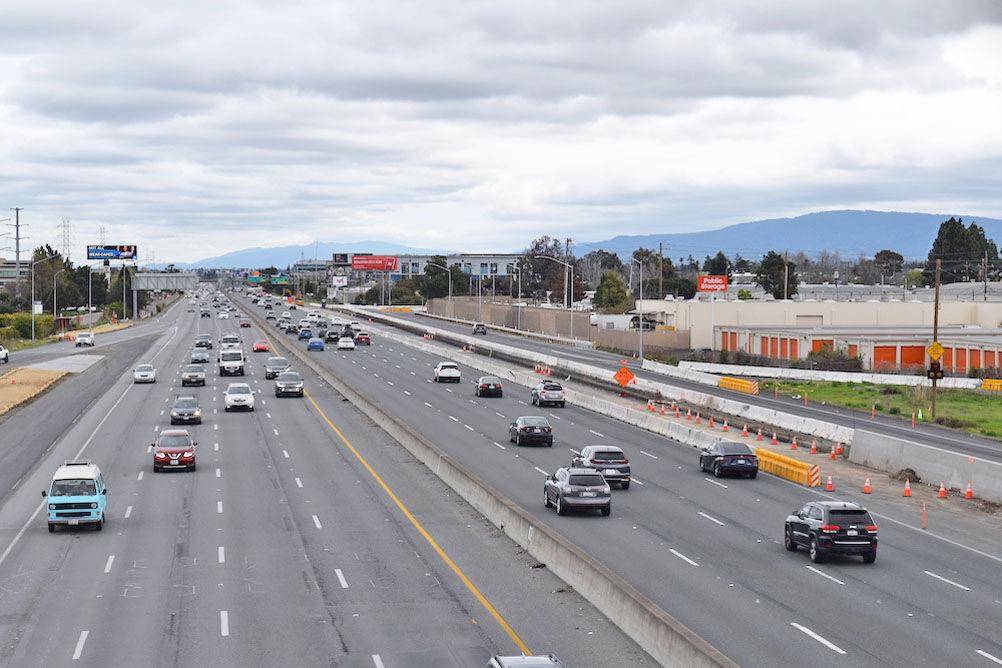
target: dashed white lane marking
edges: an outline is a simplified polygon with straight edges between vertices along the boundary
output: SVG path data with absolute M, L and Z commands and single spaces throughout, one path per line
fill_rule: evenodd
M 131 506 L 128 506 L 124 514 L 123 519 L 128 519 L 131 515 L 131 511 L 132 513 L 133 506 L 129 505 Z
M 270 418 L 272 417 L 269 412 L 266 412 L 266 416 L 268 419 L 272 419 Z
M 644 483 L 634 477 L 630 477 L 632 482 L 642 486 Z
M 413 371 L 409 371 L 410 375 L 412 375 L 416 376 L 416 373 Z
M 573 448 L 568 448 L 573 454 L 577 455 L 581 454 L 579 453 L 581 452 Z
M 322 526 L 319 519 L 317 515 L 312 515 L 312 518 L 315 525 L 317 529 L 322 529 Z
M 452 393 L 454 392 L 449 388 L 445 388 L 447 392 Z
M 720 482 L 704 476 L 704 480 L 718 486 L 723 488 L 728 489 L 727 485 Z
M 225 563 L 225 550 L 224 546 L 218 546 L 217 551 L 217 560 L 219 564 Z
M 375 668 L 385 668 L 379 654 L 372 654 L 372 658 Z
M 699 510 L 698 514 L 703 517 L 719 525 L 720 526 L 724 526 L 724 523 L 713 517 Z
M 144 475 L 144 471 L 140 471 L 137 477 L 137 480 L 140 481 L 143 479 Z
M 590 433 L 601 438 L 604 438 L 604 434 L 601 433 L 597 431 L 589 429 Z
M 225 637 L 229 636 L 229 632 L 228 611 L 224 610 L 220 610 L 220 630 L 221 636 Z
M 217 514 L 219 514 L 223 513 L 223 505 L 222 501 L 217 501 Z
M 213 425 L 213 430 L 218 430 L 218 425 L 219 424 L 215 423 Z
M 497 442 L 493 442 L 493 445 L 503 450 L 507 449 L 506 448 L 506 447 L 502 445 Z
M 394 386 L 394 383 L 391 381 L 386 381 L 389 386 Z
M 656 460 L 658 459 L 658 457 L 652 454 L 642 450 L 638 451 L 643 455 Z
M 296 477 L 295 479 L 294 477 L 295 482 L 297 485 L 297 487 L 301 488 L 303 487 L 303 483 L 302 483 L 300 478 Z
M 216 468 L 215 471 L 215 477 L 220 478 L 221 476 L 221 472 L 220 468 Z
M 159 431 L 159 425 L 158 425 L 154 427 L 154 431 L 157 432 Z
M 534 469 L 544 475 L 544 476 L 548 476 L 549 474 L 544 470 L 538 467 L 534 467 Z
M 411 392 L 407 391 L 408 390 L 403 390 L 404 394 L 408 396 L 412 396 Z
M 262 399 L 261 401 L 262 405 L 266 405 L 266 400 Z
M 110 572 L 115 559 L 115 555 L 111 554 L 108 558 L 105 565 L 103 573 L 107 574 Z
M 675 556 L 691 565 L 695 566 L 699 566 L 699 564 L 676 550 L 672 548 L 669 548 L 669 551 Z
M 165 412 L 165 410 L 161 410 L 160 413 L 161 416 L 163 416 Z
M 478 404 L 475 400 L 471 399 L 468 399 L 468 400 L 471 404 L 478 405 Z
M 552 413 L 549 413 L 550 416 L 555 419 L 559 420 L 563 419 L 562 418 Z
M 810 629 L 795 622 L 791 622 L 791 626 L 799 630 L 825 646 L 841 655 L 846 655 L 845 651 Z
M 76 645 L 71 659 L 75 661 L 80 659 L 86 641 L 90 631 L 81 631 L 79 638 Z
M 459 421 L 456 417 L 449 415 L 449 419 L 453 420 L 453 421 L 458 423 Z
M 278 436 L 279 434 L 278 430 L 277 429 L 273 429 L 273 431 L 274 435 Z
M 823 577 L 840 585 L 845 586 L 845 582 L 838 579 L 810 565 L 807 565 L 806 568 L 811 571 Z
M 1002 659 L 992 655 L 982 650 L 978 649 L 976 652 L 981 656 L 997 664 L 1002 665 Z
M 147 451 L 148 454 L 152 452 L 153 448 L 153 445 L 149 445 L 151 446 L 148 446 Z
M 505 415 L 501 413 L 496 411 L 496 415 L 504 419 L 507 417 Z
M 469 430 L 472 431 L 476 431 L 470 425 L 464 424 L 464 427 Z
M 522 400 L 518 400 L 518 404 L 519 403 L 523 405 L 529 405 L 524 401 Z
M 219 449 L 219 445 L 218 443 L 214 443 L 213 446 L 214 451 L 218 451 Z
M 288 458 L 290 457 L 288 452 L 286 452 L 288 451 L 284 449 L 282 450 L 283 456 L 284 458 Z
M 431 404 L 427 402 L 423 402 L 425 406 L 430 407 L 428 408 L 433 408 L 432 404 Z
M 373 373 L 373 375 L 375 378 L 379 378 L 379 377 L 378 373 Z
M 346 589 L 349 587 L 344 576 L 341 569 L 334 569 L 335 574 L 342 589 Z
M 925 569 L 924 573 L 934 578 L 956 587 L 965 591 L 970 591 L 970 588 L 958 583 L 936 574 Z

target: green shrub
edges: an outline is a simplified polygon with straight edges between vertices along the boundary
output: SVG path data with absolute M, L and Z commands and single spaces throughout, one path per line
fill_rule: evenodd
M 901 413 L 900 408 L 896 406 L 892 406 L 888 411 L 889 414 L 894 415 L 898 415 Z

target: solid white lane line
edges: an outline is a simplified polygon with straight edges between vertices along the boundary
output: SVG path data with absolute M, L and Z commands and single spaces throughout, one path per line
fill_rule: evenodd
M 220 630 L 221 636 L 225 637 L 229 636 L 228 611 L 224 610 L 220 610 Z
M 643 455 L 656 460 L 658 459 L 658 457 L 652 454 L 642 450 L 638 451 Z
M 219 449 L 219 445 L 218 443 L 214 443 L 213 446 L 214 451 L 218 451 Z
M 546 476 L 550 475 L 545 471 L 538 467 L 534 467 L 535 470 Z
M 799 630 L 817 641 L 832 650 L 842 655 L 846 655 L 845 651 L 810 629 L 795 622 L 791 622 L 791 626 Z
M 601 438 L 604 438 L 604 434 L 601 433 L 597 431 L 589 429 L 590 433 Z
M 140 471 L 138 475 L 137 480 L 140 481 L 143 479 L 144 475 L 144 471 Z
M 724 523 L 713 517 L 701 511 L 697 513 L 703 517 L 719 525 L 720 526 L 724 526 Z
M 340 584 L 341 588 L 345 589 L 349 588 L 341 569 L 334 569 L 335 574 Z
M 807 565 L 806 568 L 811 571 L 823 577 L 840 585 L 845 585 L 845 582 L 842 581 L 810 565 Z
M 284 458 L 288 458 L 290 457 L 288 452 L 286 451 L 288 450 L 283 449 L 282 451 Z
M 496 411 L 496 415 L 504 419 L 506 417 L 505 415 L 501 413 Z
M 225 551 L 224 546 L 218 546 L 217 551 L 217 560 L 219 564 L 225 563 Z
M 125 512 L 123 517 L 124 519 L 128 519 L 131 515 L 133 507 L 132 505 L 128 506 Z
M 934 578 L 949 584 L 965 591 L 970 591 L 970 588 L 936 574 L 929 571 L 925 569 L 924 573 Z
M 723 488 L 728 489 L 727 485 L 715 480 L 711 479 L 707 477 L 704 477 L 704 480 L 718 486 Z
M 669 548 L 669 551 L 675 556 L 691 565 L 695 566 L 699 566 L 699 564 L 676 550 L 672 548 Z
M 76 645 L 72 656 L 72 660 L 79 660 L 81 656 L 85 643 L 89 634 L 89 631 L 81 631 L 78 641 Z
M 108 574 L 111 569 L 115 559 L 115 555 L 111 554 L 108 558 L 105 565 L 103 573 Z
M 497 442 L 493 442 L 493 445 L 503 450 L 507 449 L 506 448 L 506 447 L 502 445 Z
M 1002 665 L 1002 659 L 992 655 L 982 650 L 978 649 L 977 654 L 997 664 Z
M 217 501 L 217 514 L 221 514 L 223 511 L 223 506 L 222 501 Z
M 430 403 L 426 402 L 423 402 L 425 406 L 430 407 L 428 408 L 433 408 L 433 407 Z
M 297 485 L 297 487 L 301 488 L 303 487 L 303 483 L 301 482 L 300 478 L 297 477 L 294 479 Z
M 464 427 L 471 431 L 474 431 L 473 427 L 469 426 L 471 425 L 464 424 Z
M 372 658 L 375 668 L 385 668 L 379 654 L 372 654 Z
M 449 419 L 453 420 L 453 421 L 458 423 L 459 421 L 456 417 L 449 415 Z
M 322 529 L 322 526 L 319 519 L 317 515 L 312 515 L 312 518 L 315 525 L 317 529 Z
M 220 468 L 216 468 L 215 471 L 215 477 L 220 478 L 221 476 L 221 472 Z

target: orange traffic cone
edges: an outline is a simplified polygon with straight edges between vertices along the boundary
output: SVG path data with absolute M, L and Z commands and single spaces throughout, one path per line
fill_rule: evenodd
M 812 439 L 810 454 L 815 455 L 817 454 L 817 446 L 816 439 Z
M 725 420 L 722 429 L 723 432 L 729 432 L 728 420 L 725 417 Z
M 666 409 L 664 405 L 661 405 L 659 410 L 659 414 L 663 417 L 666 413 Z
M 674 410 L 674 415 L 677 419 L 681 417 L 680 409 L 676 406 Z
M 792 439 L 791 444 L 791 450 L 796 450 L 798 449 L 795 435 Z
M 763 441 L 763 436 L 761 427 L 759 427 L 757 433 L 756 441 Z
M 744 424 L 742 428 L 742 434 L 741 432 L 742 437 L 748 438 L 749 433 L 747 428 L 747 424 Z
M 839 442 L 836 446 L 836 454 L 841 455 L 842 455 L 843 451 L 843 445 Z
M 905 486 L 903 492 L 903 497 L 911 497 L 910 481 L 907 477 L 906 480 Z
M 826 484 L 825 488 L 825 491 L 834 491 L 833 482 L 832 476 L 828 475 Z
M 830 450 L 830 457 L 829 457 L 832 461 L 836 460 L 836 450 L 833 446 Z
M 964 498 L 968 500 L 969 500 L 973 499 L 973 495 L 971 482 L 969 480 L 965 493 Z
M 695 423 L 697 424 L 701 424 L 701 420 L 700 413 L 698 410 L 695 419 Z
M 772 445 L 777 445 L 778 441 L 777 436 L 775 431 L 773 431 L 772 436 L 770 443 Z
M 649 412 L 653 412 L 654 408 L 653 401 L 649 399 L 646 406 L 646 410 Z
M 947 498 L 947 491 L 945 485 L 943 481 L 941 481 L 940 489 L 937 495 L 937 498 L 943 499 Z
M 708 428 L 712 430 L 713 429 L 715 428 L 715 424 L 714 420 L 712 416 L 710 416 L 708 424 Z
M 863 493 L 866 494 L 870 494 L 872 490 L 871 487 L 870 479 L 866 478 L 863 488 Z
M 686 418 L 687 421 L 691 421 L 692 419 L 691 409 L 687 409 Z

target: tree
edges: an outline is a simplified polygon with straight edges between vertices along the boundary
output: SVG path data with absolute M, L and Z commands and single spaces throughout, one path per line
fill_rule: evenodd
M 751 262 L 743 257 L 738 253 L 735 257 L 733 264 L 733 271 L 742 273 L 751 271 L 753 267 Z
M 919 287 L 923 285 L 923 270 L 918 268 L 908 269 L 905 275 L 905 283 L 906 287 L 911 288 Z
M 885 249 L 877 252 L 874 257 L 874 263 L 880 267 L 882 276 L 892 276 L 901 272 L 904 264 L 904 257 L 899 253 Z
M 619 257 L 614 253 L 599 249 L 586 254 L 575 263 L 575 271 L 587 285 L 596 287 L 604 277 L 605 272 L 614 271 L 623 274 L 623 264 Z
M 706 256 L 702 269 L 705 272 L 712 275 L 729 275 L 731 271 L 731 262 L 721 250 L 714 257 Z
M 564 275 L 565 267 L 558 263 L 540 256 L 548 256 L 573 263 L 574 258 L 566 259 L 564 249 L 559 240 L 545 235 L 534 240 L 524 252 L 520 260 L 523 272 L 522 283 L 523 293 L 540 300 L 545 300 L 547 291 L 551 291 L 556 277 Z M 553 295 L 554 301 L 561 301 L 562 292 L 557 292 Z M 562 277 L 559 284 L 563 285 Z
M 617 272 L 608 269 L 602 276 L 600 280 L 593 299 L 595 306 L 599 308 L 612 308 L 618 306 L 628 299 L 626 288 L 621 278 Z
M 783 256 L 773 251 L 769 251 L 762 259 L 756 277 L 756 283 L 762 287 L 767 293 L 771 293 L 776 299 L 784 299 L 784 275 L 788 276 L 786 286 L 787 296 L 793 296 L 796 292 L 798 281 L 795 270 L 796 264 L 785 261 Z
M 430 263 L 425 265 L 424 274 L 421 278 L 421 293 L 428 299 L 446 297 L 449 293 L 449 271 L 430 264 L 448 266 L 446 257 L 442 255 L 438 255 L 430 257 Z M 458 283 L 466 284 L 466 280 L 457 280 L 457 276 L 452 277 L 454 294 Z M 462 271 L 456 267 L 463 276 Z
M 924 269 L 924 282 L 931 286 L 935 279 L 935 260 L 941 260 L 941 282 L 946 283 L 973 280 L 981 276 L 982 266 L 987 256 L 988 267 L 992 267 L 998 260 L 998 250 L 996 244 L 985 236 L 984 229 L 972 222 L 968 227 L 964 227 L 963 220 L 952 217 L 940 225 L 936 238 L 928 254 Z

